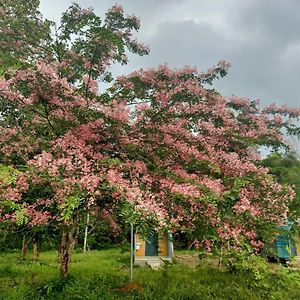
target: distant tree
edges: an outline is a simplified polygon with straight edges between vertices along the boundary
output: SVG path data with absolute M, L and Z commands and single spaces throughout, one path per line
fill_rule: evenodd
M 295 152 L 289 152 L 285 153 L 273 152 L 265 158 L 261 163 L 268 168 L 271 174 L 275 176 L 281 184 L 287 184 L 293 187 L 296 193 L 294 200 L 289 204 L 289 218 L 292 220 L 296 220 L 300 218 L 300 161 Z

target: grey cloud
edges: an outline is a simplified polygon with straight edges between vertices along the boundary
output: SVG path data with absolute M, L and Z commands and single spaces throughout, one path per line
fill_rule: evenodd
M 149 59 L 145 58 L 149 64 L 162 63 L 167 63 L 171 66 L 176 67 L 181 67 L 185 65 L 195 65 L 203 69 L 208 68 L 219 60 L 224 58 L 224 54 L 229 52 L 230 46 L 225 44 L 226 40 L 208 24 L 204 23 L 198 24 L 191 20 L 191 21 L 161 23 L 158 29 L 159 35 L 154 36 L 149 40 L 152 50 L 152 52 Z M 222 54 L 220 48 L 223 48 L 224 52 Z
M 274 101 L 282 104 L 286 103 L 294 106 L 299 105 L 298 95 L 300 95 L 300 26 L 300 0 L 249 0 L 245 1 L 237 0 L 141 0 L 137 1 L 127 0 L 104 0 L 100 1 L 92 0 L 81 0 L 80 5 L 94 7 L 97 13 L 104 14 L 105 10 L 117 2 L 124 6 L 125 12 L 133 13 L 141 17 L 142 27 L 137 38 L 150 46 L 151 52 L 149 56 L 142 58 L 130 55 L 130 61 L 127 67 L 113 66 L 114 74 L 128 73 L 138 68 L 154 67 L 162 63 L 167 63 L 173 67 L 180 67 L 186 65 L 196 66 L 203 71 L 221 59 L 226 59 L 233 65 L 227 77 L 215 83 L 216 88 L 221 92 L 228 95 L 234 94 L 262 99 L 263 105 Z M 58 11 L 66 8 L 71 1 L 55 0 L 51 1 L 41 0 L 44 13 L 58 15 Z
M 259 30 L 261 35 L 268 39 L 275 39 L 279 42 L 289 42 L 290 40 L 299 39 L 300 17 L 299 19 L 300 7 L 300 2 L 297 0 L 269 0 L 261 1 L 258 0 L 249 2 L 252 4 L 245 7 L 237 14 L 236 26 L 246 29 L 251 30 L 255 28 Z

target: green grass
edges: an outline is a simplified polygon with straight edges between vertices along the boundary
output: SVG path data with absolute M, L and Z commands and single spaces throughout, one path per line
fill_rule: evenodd
M 129 281 L 129 253 L 116 249 L 99 251 L 92 251 L 85 254 L 79 253 L 73 255 L 70 270 L 70 276 L 66 279 L 59 278 L 57 255 L 55 252 L 42 252 L 38 261 L 34 260 L 30 253 L 25 261 L 21 261 L 19 253 L 0 253 L 0 299 L 11 299 L 15 300 L 30 299 L 73 299 L 184 299 L 286 299 L 300 299 L 300 278 L 299 273 L 284 269 L 274 272 L 259 274 L 259 268 L 255 268 L 245 272 L 230 272 L 214 268 L 203 262 L 196 268 L 191 268 L 181 263 L 167 265 L 159 270 L 152 270 L 147 267 L 143 268 L 135 267 L 134 272 L 134 280 L 142 290 L 122 292 L 120 288 Z

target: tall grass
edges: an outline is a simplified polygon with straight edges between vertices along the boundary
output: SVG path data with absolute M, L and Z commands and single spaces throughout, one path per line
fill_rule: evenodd
M 181 263 L 169 264 L 158 270 L 135 267 L 134 272 L 134 280 L 137 284 L 135 289 L 125 288 L 129 278 L 129 253 L 116 249 L 99 251 L 91 251 L 85 254 L 79 253 L 73 255 L 70 270 L 70 276 L 65 279 L 59 278 L 58 261 L 56 252 L 41 252 L 39 260 L 34 260 L 30 253 L 27 259 L 23 261 L 18 253 L 1 253 L 0 258 L 0 299 L 11 299 L 15 300 L 30 299 L 73 299 L 164 299 L 223 299 L 300 299 L 300 275 L 296 272 L 290 272 L 285 269 L 278 272 L 271 272 L 262 279 L 258 277 L 252 277 L 245 272 L 234 273 L 212 267 L 203 262 L 198 268 L 191 268 Z

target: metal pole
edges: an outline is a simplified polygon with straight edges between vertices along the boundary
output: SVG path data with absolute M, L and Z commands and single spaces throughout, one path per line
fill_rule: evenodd
M 130 282 L 134 281 L 133 280 L 133 262 L 134 254 L 133 256 L 134 248 L 134 241 L 133 228 L 133 224 L 131 224 L 131 242 L 130 259 Z
M 89 213 L 87 213 L 86 225 L 85 228 L 84 241 L 84 245 L 83 252 L 85 253 L 87 249 L 87 243 L 88 233 L 89 217 Z

